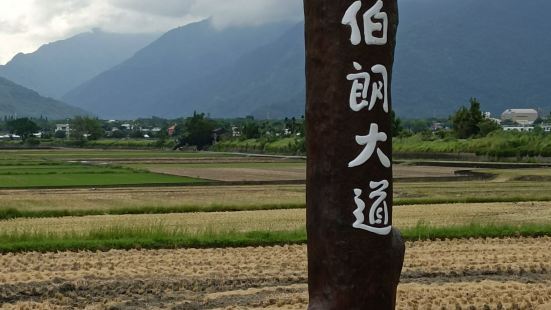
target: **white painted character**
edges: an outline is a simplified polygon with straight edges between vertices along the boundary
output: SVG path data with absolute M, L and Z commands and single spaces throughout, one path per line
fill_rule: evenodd
M 367 162 L 376 151 L 379 159 L 383 166 L 387 168 L 391 168 L 391 162 L 387 155 L 385 155 L 381 149 L 377 146 L 378 142 L 386 142 L 388 137 L 386 133 L 382 132 L 379 132 L 379 128 L 377 124 L 373 123 L 371 125 L 369 134 L 365 136 L 356 136 L 356 141 L 359 145 L 363 145 L 365 146 L 364 150 L 360 153 L 358 157 L 349 163 L 349 168 L 357 167 L 362 165 Z
M 353 111 L 357 112 L 367 107 L 370 112 L 373 109 L 378 100 L 383 100 L 383 110 L 387 113 L 389 112 L 388 97 L 387 95 L 388 91 L 388 73 L 386 67 L 382 65 L 376 65 L 371 68 L 372 73 L 381 74 L 382 77 L 382 81 L 374 81 L 371 88 L 371 96 L 369 101 L 367 101 L 369 94 L 369 87 L 371 80 L 370 74 L 366 72 L 360 72 L 347 75 L 348 80 L 353 82 L 349 99 L 349 103 L 350 107 Z M 363 68 L 358 62 L 353 62 L 354 67 L 357 71 L 361 71 Z M 361 98 L 360 102 L 357 101 Z
M 387 44 L 388 38 L 388 25 L 389 23 L 388 16 L 385 12 L 381 12 L 384 4 L 382 0 L 378 0 L 374 6 L 369 9 L 363 14 L 363 18 L 365 42 L 368 45 L 383 45 Z M 347 10 L 341 22 L 344 25 L 351 26 L 351 35 L 350 40 L 353 45 L 359 45 L 361 42 L 361 32 L 357 18 L 359 12 L 362 6 L 362 1 L 355 1 Z M 380 38 L 375 36 L 375 32 L 382 32 L 382 36 Z
M 349 100 L 350 107 L 353 111 L 357 112 L 361 110 L 367 106 L 369 106 L 369 102 L 365 100 L 368 96 L 370 81 L 371 78 L 369 73 L 365 72 L 357 72 L 359 73 L 349 74 L 347 77 L 348 80 L 353 82 Z M 358 71 L 362 71 L 362 67 L 359 63 L 355 62 L 353 64 L 355 69 Z M 358 103 L 358 98 L 362 99 L 360 103 Z
M 368 197 L 375 200 L 369 211 L 369 217 L 368 224 L 365 223 L 365 217 L 364 213 L 366 205 L 364 201 L 360 198 L 363 192 L 361 189 L 354 189 L 354 200 L 357 208 L 353 213 L 356 219 L 352 226 L 357 229 L 365 230 L 380 235 L 387 235 L 391 232 L 392 226 L 388 226 L 389 218 L 388 206 L 386 202 L 387 195 L 386 191 L 389 187 L 389 183 L 386 179 L 380 182 L 371 182 L 369 187 L 373 190 Z

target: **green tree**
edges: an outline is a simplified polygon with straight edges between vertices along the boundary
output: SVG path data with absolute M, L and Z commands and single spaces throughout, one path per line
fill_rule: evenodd
M 458 138 L 463 139 L 467 138 L 471 136 L 470 128 L 470 115 L 469 111 L 466 107 L 462 106 L 452 115 L 451 119 L 453 127 L 453 131 Z
M 392 136 L 395 137 L 399 136 L 402 131 L 403 131 L 402 123 L 401 119 L 397 117 L 395 112 L 393 109 L 391 112 L 391 126 L 392 124 L 391 130 Z
M 71 131 L 70 137 L 76 140 L 82 141 L 86 139 L 91 140 L 95 140 L 99 139 L 104 136 L 104 131 L 102 128 L 101 122 L 97 119 L 86 117 L 77 116 L 72 120 L 70 125 Z
M 200 150 L 204 149 L 209 146 L 213 144 L 213 131 L 216 127 L 216 123 L 212 120 L 206 117 L 204 113 L 200 113 L 194 112 L 193 117 L 187 118 L 181 129 L 176 131 L 180 134 L 179 140 L 179 144 L 176 146 L 182 146 L 186 144 L 196 146 Z
M 502 129 L 500 125 L 496 122 L 490 119 L 483 119 L 479 124 L 478 126 L 480 130 L 479 135 L 483 137 L 484 137 L 491 133 L 492 132 Z
M 470 107 L 469 111 L 470 119 L 470 131 L 472 136 L 478 135 L 480 133 L 480 129 L 479 125 L 484 119 L 481 109 L 481 105 L 479 101 L 475 98 L 471 98 L 470 101 Z
M 55 132 L 54 137 L 57 139 L 65 139 L 67 137 L 66 132 L 62 130 L 59 130 Z
M 6 126 L 9 132 L 13 134 L 21 136 L 22 140 L 25 141 L 35 133 L 39 131 L 40 129 L 37 124 L 28 118 L 21 118 L 13 120 L 7 122 Z
M 243 126 L 242 131 L 242 135 L 247 139 L 255 139 L 260 138 L 261 134 L 260 133 L 260 127 L 256 121 L 252 120 L 247 120 Z
M 480 126 L 484 119 L 481 110 L 481 105 L 479 101 L 475 98 L 470 98 L 470 108 L 468 109 L 463 106 L 456 111 L 451 117 L 451 119 L 454 131 L 457 137 L 461 139 L 465 139 L 479 135 L 481 131 Z

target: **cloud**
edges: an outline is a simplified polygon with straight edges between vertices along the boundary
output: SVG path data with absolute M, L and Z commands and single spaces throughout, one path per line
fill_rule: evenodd
M 181 0 L 165 0 L 161 1 L 141 0 L 112 0 L 111 2 L 113 6 L 125 10 L 130 10 L 134 12 L 152 14 L 160 16 L 176 17 L 189 14 L 193 5 L 197 1 Z
M 164 32 L 179 26 L 210 17 L 215 26 L 220 28 L 237 25 L 256 25 L 284 20 L 299 20 L 302 16 L 302 0 L 46 0 L 0 0 L 0 64 L 5 62 L 19 52 L 32 52 L 43 44 L 66 38 L 93 28 L 100 28 L 106 31 L 124 33 Z
M 192 7 L 192 12 L 197 15 L 207 16 L 211 17 L 215 25 L 219 27 L 223 27 L 235 25 L 256 25 L 284 20 L 300 20 L 303 14 L 302 5 L 302 0 L 197 0 Z

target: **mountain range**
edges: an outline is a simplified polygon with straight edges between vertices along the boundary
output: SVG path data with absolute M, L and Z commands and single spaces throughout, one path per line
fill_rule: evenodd
M 79 108 L 73 107 L 53 99 L 40 96 L 37 92 L 24 87 L 0 77 L 0 117 L 9 116 L 22 116 L 39 118 L 43 117 L 51 119 L 63 119 L 72 117 L 78 115 L 88 115 L 89 113 Z
M 45 96 L 56 98 L 61 98 L 68 92 L 90 79 L 129 58 L 136 52 L 157 38 L 160 34 L 121 34 L 105 32 L 99 29 L 95 29 L 89 32 L 82 33 L 67 39 L 44 45 L 34 52 L 27 54 L 20 53 L 4 66 L 0 66 L 0 76 L 34 90 Z
M 194 111 L 206 112 L 215 117 L 229 117 L 251 115 L 261 118 L 275 118 L 303 115 L 305 93 L 304 62 L 304 23 L 282 23 L 251 27 L 214 28 L 210 19 L 171 30 L 126 59 L 77 86 L 62 96 L 55 97 L 105 118 L 130 118 L 151 116 L 176 117 L 190 114 Z M 400 0 L 400 23 L 393 84 L 394 107 L 399 116 L 410 118 L 421 117 L 445 117 L 462 105 L 466 105 L 471 97 L 478 97 L 484 110 L 497 114 L 508 108 L 536 108 L 546 111 L 551 110 L 551 58 L 547 55 L 551 47 L 551 20 L 547 15 L 551 8 L 551 0 L 533 0 L 520 3 L 514 0 Z M 69 70 L 67 75 L 78 74 Z M 33 88 L 28 83 L 20 84 Z
M 81 107 L 87 107 L 98 115 L 119 118 L 133 118 L 141 116 L 155 116 L 172 117 L 189 114 L 195 110 L 208 112 L 209 102 L 204 101 L 198 102 L 197 98 L 214 98 L 228 95 L 217 91 L 226 86 L 212 79 L 230 72 L 233 65 L 248 52 L 271 43 L 278 38 L 291 26 L 287 22 L 254 27 L 236 27 L 221 29 L 214 28 L 210 20 L 204 21 L 173 29 L 151 44 L 135 54 L 135 56 L 92 79 L 64 96 L 63 100 Z M 200 84 L 199 81 L 208 81 Z

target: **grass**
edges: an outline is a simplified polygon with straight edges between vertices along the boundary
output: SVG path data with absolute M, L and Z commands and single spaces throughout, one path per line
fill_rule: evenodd
M 483 138 L 471 139 L 457 139 L 453 138 L 437 139 L 434 137 L 424 138 L 422 134 L 417 135 L 405 138 L 398 138 L 393 140 L 393 147 L 395 152 L 405 153 L 474 153 L 478 155 L 487 156 L 491 159 L 507 158 L 546 157 L 551 157 L 551 135 L 543 133 L 534 132 L 530 133 L 510 132 L 496 131 Z
M 272 154 L 290 154 L 295 155 L 303 153 L 304 140 L 302 138 L 288 137 L 272 141 L 268 141 L 264 139 L 231 140 L 221 141 L 212 147 L 217 151 L 236 151 L 241 152 L 264 153 L 264 152 Z
M 163 184 L 185 184 L 201 182 L 205 181 L 187 177 L 175 176 L 152 173 L 147 171 L 125 167 L 109 165 L 92 165 L 88 164 L 57 161 L 50 159 L 28 158 L 25 152 L 9 152 L 2 155 L 3 161 L 0 162 L 0 188 L 42 188 L 73 187 L 92 186 L 96 187 L 121 185 L 125 186 L 132 185 Z M 14 154 L 21 155 L 16 160 Z M 36 154 L 42 154 L 40 151 Z
M 187 184 L 205 182 L 194 178 L 165 175 L 143 172 L 120 173 L 111 171 L 107 177 L 105 172 L 101 173 L 95 172 L 93 173 L 81 171 L 77 173 L 58 174 L 60 173 L 35 174 L 3 175 L 0 178 L 0 188 L 10 189 L 11 188 L 48 188 L 71 187 L 94 186 L 94 187 L 109 186 L 149 185 L 170 184 Z
M 20 150 L 12 151 L 10 150 L 2 151 L 2 156 L 4 159 L 19 160 L 58 160 L 62 159 L 73 160 L 83 160 L 96 158 L 109 159 L 124 159 L 147 158 L 153 159 L 158 158 L 199 158 L 210 157 L 217 158 L 221 157 L 236 156 L 221 153 L 209 152 L 183 152 L 173 151 L 123 150 L 108 150 L 86 149 L 50 149 L 46 150 Z
M 101 215 L 129 215 L 152 214 L 162 214 L 193 213 L 202 212 L 206 213 L 219 212 L 253 211 L 270 210 L 279 210 L 302 209 L 306 208 L 304 204 L 269 204 L 265 205 L 197 205 L 165 206 L 164 207 L 156 206 L 125 207 L 109 209 L 60 209 L 54 210 L 50 209 L 40 210 L 30 210 L 11 208 L 0 209 L 0 220 L 5 220 L 21 218 L 47 218 L 70 217 L 79 217 Z
M 486 225 L 473 223 L 469 225 L 442 227 L 428 225 L 421 222 L 414 227 L 408 228 L 401 230 L 402 235 L 404 239 L 409 241 L 424 240 L 447 239 L 485 238 L 529 237 L 534 237 L 551 236 L 551 224 L 525 224 L 521 225 L 493 224 Z
M 125 166 L 133 168 L 143 169 L 158 168 L 208 168 L 237 168 L 235 169 L 248 168 L 258 169 L 277 170 L 283 168 L 302 168 L 306 169 L 306 165 L 304 161 L 300 162 L 288 161 L 283 161 L 279 162 L 246 162 L 224 163 L 219 163 L 215 162 L 209 163 L 197 163 L 175 164 L 126 164 Z
M 267 231 L 235 232 L 230 231 L 222 233 L 205 231 L 197 233 L 189 233 L 179 230 L 167 231 L 162 228 L 153 227 L 145 229 L 125 228 L 98 229 L 84 236 L 68 233 L 61 236 L 49 234 L 33 233 L 14 235 L 5 234 L 0 236 L 0 252 L 5 253 L 11 252 L 34 251 L 47 252 L 73 250 L 88 250 L 93 251 L 115 249 L 129 249 L 142 248 L 151 249 L 191 247 L 195 248 L 218 247 L 230 247 L 263 246 L 294 243 L 303 243 L 305 239 L 304 229 L 289 231 L 271 232 Z
M 199 232 L 190 233 L 183 230 L 177 230 L 168 231 L 162 227 L 136 228 L 120 228 L 98 229 L 83 235 L 72 233 L 66 233 L 62 235 L 41 233 L 0 234 L 0 253 L 36 251 L 43 252 L 87 250 L 91 251 L 115 249 L 126 249 L 195 248 L 266 246 L 289 244 L 302 244 L 307 242 L 305 227 L 287 231 L 256 231 L 244 232 L 232 231 L 218 232 L 206 230 Z M 519 237 L 538 237 L 551 235 L 551 225 L 485 225 L 473 224 L 464 226 L 444 227 L 433 227 L 421 223 L 416 226 L 401 231 L 403 238 L 407 241 L 468 238 L 496 238 Z
M 208 228 L 212 231 L 222 232 L 227 231 L 235 231 L 244 232 L 261 230 L 266 231 L 286 231 L 293 230 L 305 225 L 306 221 L 306 213 L 304 209 L 281 209 L 277 210 L 260 210 L 225 212 L 201 212 L 191 213 L 104 215 L 74 217 L 38 218 L 19 218 L 0 221 L 0 233 L 25 233 L 29 232 L 55 234 L 61 235 L 70 232 L 85 235 L 89 232 L 101 228 L 123 227 L 134 228 L 145 228 L 161 225 L 168 230 L 179 228 L 184 229 L 188 232 L 198 232 Z M 393 213 L 393 222 L 395 226 L 404 229 L 415 227 L 420 221 L 434 227 L 442 227 L 461 226 L 467 223 L 476 223 L 480 225 L 543 225 L 551 223 L 551 203 L 536 203 L 525 202 L 519 203 L 459 204 L 427 205 L 420 205 L 396 207 Z M 350 207 L 350 226 L 353 221 L 352 212 L 354 208 Z M 281 208 L 293 208 L 292 204 Z
M 197 205 L 165 205 L 124 206 L 108 208 L 39 208 L 37 209 L 22 207 L 17 208 L 13 207 L 4 208 L 0 207 L 0 220 L 5 220 L 21 218 L 48 218 L 71 217 L 78 217 L 102 215 L 111 215 L 180 214 L 203 212 L 203 213 L 224 212 L 254 211 L 273 210 L 283 210 L 306 209 L 305 203 L 273 203 L 271 204 L 245 204 L 241 205 L 223 204 Z M 467 197 L 469 198 L 451 199 L 397 199 L 394 203 L 395 206 L 415 206 L 422 205 L 426 206 L 447 204 L 449 205 L 491 203 L 512 203 L 527 202 L 527 197 Z M 549 202 L 551 199 L 546 197 L 533 197 L 528 202 Z

